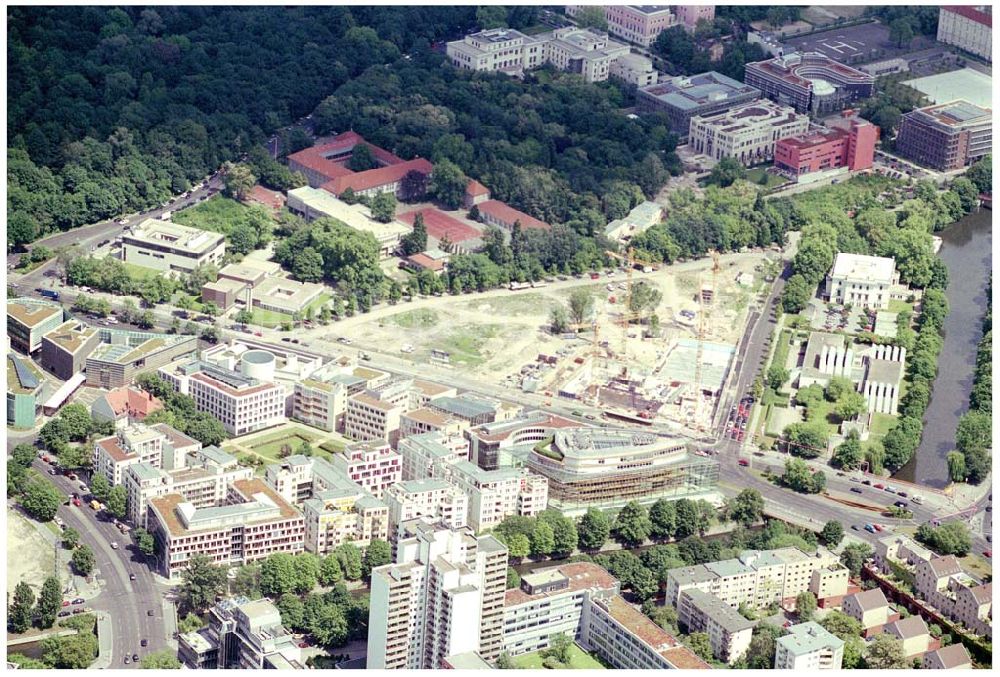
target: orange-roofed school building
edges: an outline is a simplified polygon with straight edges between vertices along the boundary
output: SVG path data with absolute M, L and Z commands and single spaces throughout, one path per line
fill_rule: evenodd
M 346 165 L 350 159 L 356 146 L 362 143 L 369 148 L 379 165 L 383 167 L 403 163 L 404 161 L 390 152 L 369 143 L 357 133 L 348 131 L 335 137 L 328 142 L 299 151 L 288 156 L 289 169 L 293 172 L 301 172 L 307 179 L 311 187 L 317 188 L 338 177 L 354 174 Z
M 481 220 L 485 223 L 497 226 L 509 231 L 513 229 L 514 223 L 519 222 L 522 229 L 537 229 L 550 230 L 551 226 L 544 222 L 510 206 L 503 202 L 496 200 L 487 200 L 478 205 Z

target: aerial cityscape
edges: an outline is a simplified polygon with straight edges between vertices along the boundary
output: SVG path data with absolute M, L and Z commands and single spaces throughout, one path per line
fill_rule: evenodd
M 992 5 L 711 5 L 689 5 L 7 6 L 7 510 L 7 669 L 558 670 L 581 669 L 992 669 Z

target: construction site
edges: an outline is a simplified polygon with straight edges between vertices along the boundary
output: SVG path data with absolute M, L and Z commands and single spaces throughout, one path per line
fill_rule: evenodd
M 491 290 L 463 300 L 449 297 L 418 299 L 379 318 L 356 324 L 350 334 L 358 343 L 384 352 L 400 340 L 399 328 L 405 328 L 405 340 L 396 350 L 415 363 L 435 364 L 485 382 L 601 408 L 608 417 L 635 422 L 674 425 L 695 432 L 709 428 L 719 394 L 730 375 L 735 349 L 745 328 L 748 312 L 766 288 L 771 262 L 779 255 L 749 252 L 711 257 L 667 266 L 647 264 L 625 255 L 617 255 L 621 267 L 575 278 L 563 276 L 523 289 Z M 553 309 L 568 309 L 570 296 L 586 289 L 593 301 L 585 321 L 557 333 L 552 330 Z

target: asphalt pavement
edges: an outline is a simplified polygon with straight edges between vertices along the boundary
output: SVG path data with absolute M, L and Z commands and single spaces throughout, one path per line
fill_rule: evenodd
M 111 621 L 113 651 L 110 668 L 125 668 L 124 657 L 136 654 L 142 656 L 168 647 L 164 618 L 163 597 L 170 587 L 158 581 L 145 557 L 132 543 L 131 537 L 121 533 L 103 513 L 100 517 L 84 502 L 80 507 L 61 505 L 57 513 L 67 525 L 79 531 L 81 541 L 93 550 L 102 585 L 102 593 L 97 597 L 86 602 L 88 606 L 107 613 Z M 49 465 L 36 458 L 33 467 L 46 476 L 68 497 L 72 493 L 80 494 L 80 480 L 72 481 L 62 474 L 48 475 Z M 148 639 L 148 647 L 141 647 L 141 639 Z M 119 544 L 118 551 L 111 547 L 112 541 Z M 137 578 L 133 581 L 129 579 L 132 573 Z

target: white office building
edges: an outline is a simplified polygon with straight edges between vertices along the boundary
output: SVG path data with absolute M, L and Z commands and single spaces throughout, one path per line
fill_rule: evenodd
M 886 310 L 892 297 L 893 288 L 899 284 L 899 274 L 895 267 L 895 259 L 847 253 L 838 253 L 833 266 L 826 279 L 827 295 L 831 303 L 846 304 L 880 310 Z
M 122 261 L 167 272 L 189 273 L 200 265 L 220 263 L 225 255 L 226 235 L 154 219 L 146 219 L 137 225 L 126 229 L 122 236 Z

